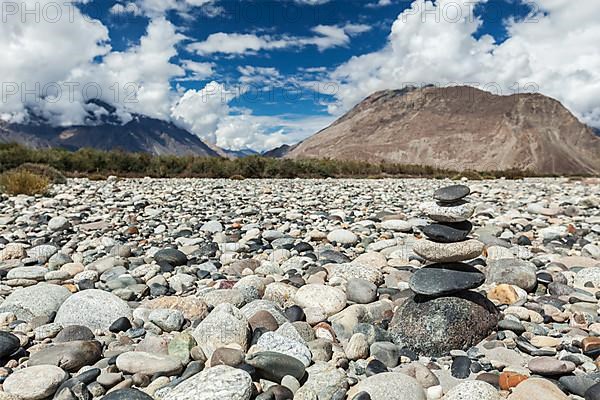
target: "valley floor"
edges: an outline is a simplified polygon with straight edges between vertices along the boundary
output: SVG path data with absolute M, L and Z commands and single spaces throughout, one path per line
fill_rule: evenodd
M 370 399 L 565 399 L 599 399 L 598 377 L 600 266 L 600 181 L 541 178 L 458 182 L 470 187 L 470 195 L 450 206 L 433 204 L 433 192 L 456 181 L 423 179 L 342 180 L 110 179 L 103 181 L 70 178 L 66 184 L 54 185 L 48 197 L 0 196 L 0 356 L 3 361 L 3 390 L 22 399 L 50 398 L 165 399 Z M 431 229 L 431 218 L 439 218 L 469 219 L 473 229 L 465 223 Z M 470 240 L 454 239 L 465 228 Z M 72 376 L 69 387 L 59 386 Z

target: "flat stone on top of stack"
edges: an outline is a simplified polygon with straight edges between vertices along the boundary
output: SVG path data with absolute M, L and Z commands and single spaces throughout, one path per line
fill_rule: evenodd
M 396 343 L 410 348 L 421 355 L 438 356 L 460 348 L 465 350 L 481 341 L 495 329 L 498 320 L 497 311 L 492 303 L 479 293 L 468 291 L 477 288 L 485 282 L 485 275 L 475 267 L 462 262 L 479 257 L 483 250 L 483 243 L 467 238 L 473 226 L 468 220 L 474 213 L 474 206 L 464 199 L 470 194 L 470 189 L 462 184 L 438 189 L 434 194 L 434 198 L 437 202 L 424 204 L 424 211 L 435 223 L 420 228 L 428 239 L 417 241 L 413 247 L 414 252 L 426 260 L 433 263 L 418 270 L 412 275 L 409 284 L 415 295 L 403 304 L 395 314 L 391 327 L 392 335 Z

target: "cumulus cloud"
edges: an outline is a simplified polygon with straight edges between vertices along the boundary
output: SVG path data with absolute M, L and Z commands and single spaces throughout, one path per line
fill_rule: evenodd
M 121 52 L 113 51 L 109 44 L 108 30 L 101 22 L 82 15 L 78 8 L 62 9 L 62 17 L 57 20 L 32 16 L 24 21 L 19 14 L 0 25 L 0 52 L 4 55 L 0 70 L 3 80 L 3 98 L 0 104 L 0 118 L 14 122 L 25 122 L 31 111 L 55 125 L 85 124 L 89 112 L 105 112 L 96 106 L 87 104 L 88 99 L 96 98 L 116 106 L 118 114 L 125 120 L 131 119 L 129 113 L 139 113 L 153 117 L 166 119 L 170 118 L 170 105 L 176 95 L 171 89 L 171 80 L 186 73 L 181 67 L 170 61 L 177 54 L 176 46 L 183 38 L 169 21 L 163 18 L 157 18 L 150 21 L 145 34 L 138 43 Z M 49 0 L 46 4 L 60 4 Z
M 221 147 L 234 150 L 240 150 L 250 148 L 260 152 L 272 149 L 285 144 L 295 144 L 327 126 L 333 121 L 333 117 L 288 115 L 278 116 L 257 116 L 246 112 L 239 115 L 229 115 L 221 120 L 215 133 L 216 144 Z
M 580 0 L 576 4 L 568 0 L 535 0 L 536 7 L 526 19 L 506 21 L 509 39 L 499 44 L 489 35 L 475 37 L 483 21 L 476 15 L 476 4 L 486 2 L 482 0 L 473 1 L 439 0 L 435 3 L 423 0 L 417 0 L 394 21 L 386 47 L 380 51 L 353 58 L 335 70 L 331 76 L 342 84 L 337 95 L 342 107 L 332 107 L 330 111 L 335 114 L 347 109 L 374 91 L 414 84 L 418 85 L 430 83 L 444 85 L 462 83 L 477 85 L 488 90 L 505 94 L 534 89 L 560 100 L 584 121 L 595 126 L 600 126 L 600 54 L 596 48 L 600 40 L 600 29 L 596 20 L 600 12 L 600 2 L 593 0 Z
M 215 133 L 222 119 L 229 114 L 229 106 L 228 104 L 231 99 L 224 85 L 214 81 L 209 83 L 202 90 L 188 90 L 183 95 L 171 108 L 171 114 L 174 122 L 200 137 L 212 143 L 217 143 L 217 138 Z

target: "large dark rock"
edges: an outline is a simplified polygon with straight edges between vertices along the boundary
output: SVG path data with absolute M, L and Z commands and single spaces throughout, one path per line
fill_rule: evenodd
M 498 321 L 498 312 L 494 305 L 483 296 L 475 292 L 465 291 L 449 297 L 442 297 L 432 298 L 416 295 L 406 300 L 395 313 L 390 326 L 390 331 L 393 341 L 401 347 L 407 347 L 420 355 L 431 356 L 442 356 L 453 350 L 466 350 L 470 347 L 480 342 L 496 328 Z
M 455 223 L 436 223 L 420 227 L 420 229 L 430 240 L 442 243 L 451 243 L 463 241 L 465 240 L 472 229 L 472 224 L 466 220 L 465 222 Z
M 8 332 L 0 331 L 0 358 L 8 356 L 12 354 L 20 348 L 20 343 L 19 338 L 12 334 Z
M 463 185 L 453 185 L 445 187 L 439 189 L 434 192 L 434 198 L 440 202 L 449 203 L 457 201 L 469 195 L 470 193 L 470 187 Z
M 154 258 L 157 263 L 167 263 L 173 266 L 177 266 L 186 265 L 188 261 L 187 256 L 182 252 L 176 249 L 170 248 L 162 249 L 155 253 Z
M 441 263 L 427 266 L 415 272 L 410 279 L 410 287 L 415 293 L 430 296 L 436 296 L 445 295 L 479 287 L 485 282 L 485 275 L 476 268 L 464 263 Z

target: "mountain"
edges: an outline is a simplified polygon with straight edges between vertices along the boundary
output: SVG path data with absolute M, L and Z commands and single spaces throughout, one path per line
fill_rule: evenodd
M 257 155 L 260 155 L 260 153 L 250 149 L 232 150 L 228 149 L 222 149 L 225 154 L 226 157 L 237 159 L 235 158 L 244 158 Z
M 272 158 L 282 158 L 288 154 L 293 147 L 293 146 L 288 145 L 284 144 L 284 145 L 278 147 L 264 152 L 262 154 L 263 157 Z
M 88 118 L 89 125 L 62 127 L 55 127 L 38 118 L 27 124 L 10 124 L 0 121 L 0 143 L 16 142 L 30 147 L 39 148 L 57 147 L 72 150 L 83 148 L 93 148 L 103 150 L 111 150 L 118 149 L 129 152 L 144 152 L 156 155 L 189 155 L 219 157 L 219 153 L 196 136 L 184 129 L 180 128 L 169 122 L 136 114 L 131 121 L 123 124 L 115 114 L 115 109 L 108 104 L 95 100 L 89 102 L 100 106 L 108 112 L 100 117 L 90 114 Z
M 583 124 L 558 101 L 540 94 L 519 94 L 508 96 L 499 96 L 468 86 L 444 88 L 428 87 L 418 89 L 388 90 L 375 93 L 367 98 L 331 125 L 293 148 L 286 157 L 298 159 L 305 158 L 326 158 L 425 165 L 453 170 L 504 170 L 514 168 L 549 174 L 600 174 L 600 137 L 596 136 L 591 128 Z

